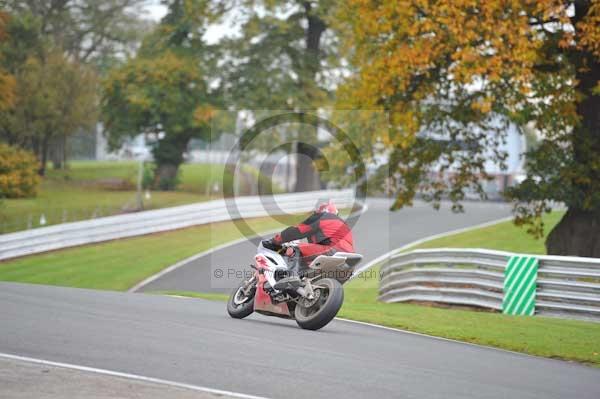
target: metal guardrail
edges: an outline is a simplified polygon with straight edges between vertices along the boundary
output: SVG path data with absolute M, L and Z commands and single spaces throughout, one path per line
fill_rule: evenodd
M 0 235 L 0 260 L 81 245 L 178 229 L 198 225 L 243 218 L 261 217 L 269 215 L 280 215 L 284 213 L 297 213 L 309 211 L 314 208 L 317 200 L 327 198 L 333 199 L 339 207 L 350 207 L 354 201 L 354 190 L 337 191 L 328 190 L 298 193 L 281 194 L 270 197 L 254 196 L 215 200 L 201 203 L 113 216 L 78 222 L 61 224 L 14 233 Z
M 507 252 L 477 249 L 442 249 L 416 250 L 392 255 L 381 263 L 380 301 L 387 302 L 419 301 L 482 307 L 502 311 L 504 271 L 510 258 L 516 254 Z M 551 256 L 538 256 L 538 268 L 535 313 L 540 315 L 600 321 L 600 259 L 590 258 Z

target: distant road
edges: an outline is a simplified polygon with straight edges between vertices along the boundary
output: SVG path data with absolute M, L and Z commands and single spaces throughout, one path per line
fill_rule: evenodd
M 510 206 L 504 203 L 472 202 L 465 203 L 466 213 L 456 214 L 450 211 L 448 204 L 444 204 L 441 210 L 436 211 L 428 204 L 417 201 L 414 206 L 395 212 L 389 212 L 390 200 L 370 198 L 367 203 L 369 209 L 358 217 L 358 221 L 353 228 L 356 250 L 365 256 L 363 264 L 391 250 L 416 240 L 435 234 L 470 226 L 510 216 Z M 253 240 L 233 245 L 194 260 L 141 288 L 140 291 L 156 291 L 173 290 L 207 292 L 229 292 L 237 280 L 233 278 L 228 280 L 212 278 L 215 268 L 241 270 L 251 270 L 247 267 L 253 260 L 257 241 Z

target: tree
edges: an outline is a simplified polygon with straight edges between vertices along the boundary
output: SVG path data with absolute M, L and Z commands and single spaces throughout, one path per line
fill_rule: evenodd
M 0 112 L 0 137 L 9 144 L 32 150 L 40 161 L 39 174 L 44 175 L 50 146 L 55 140 L 63 141 L 69 135 L 80 129 L 89 128 L 95 123 L 97 114 L 96 75 L 92 69 L 74 60 L 68 58 L 60 48 L 55 48 L 37 33 L 39 21 L 29 16 L 14 16 L 8 26 L 9 39 L 1 48 L 2 59 L 7 71 L 13 75 L 15 80 L 14 91 L 14 100 L 12 106 Z
M 55 168 L 65 167 L 67 155 L 67 137 L 77 131 L 94 126 L 91 118 L 96 116 L 97 87 L 94 70 L 101 73 L 128 54 L 133 52 L 139 43 L 141 35 L 147 31 L 148 22 L 139 19 L 140 7 L 144 4 L 144 0 L 66 0 L 62 1 L 46 0 L 9 0 L 2 5 L 14 16 L 6 26 L 13 40 L 2 46 L 3 57 L 1 61 L 7 71 L 14 76 L 21 75 L 19 92 L 28 98 L 13 99 L 13 103 L 18 102 L 19 106 L 1 115 L 0 132 L 8 140 L 14 143 L 21 142 L 29 149 L 33 150 L 44 162 L 50 155 Z M 64 90 L 63 95 L 57 97 L 60 104 L 56 104 L 56 113 L 48 108 L 30 108 L 26 112 L 23 106 L 37 107 L 48 103 L 38 95 L 45 90 Z M 23 80 L 27 75 L 35 81 L 42 75 L 50 81 L 41 82 L 38 88 Z M 52 115 L 54 120 L 46 119 L 46 128 L 40 127 L 40 115 Z M 64 70 L 59 70 L 57 60 L 64 57 Z M 33 132 L 30 126 L 37 126 L 47 133 Z M 45 162 L 39 169 L 42 174 L 45 170 Z M 5 80 L 0 73 L 0 85 Z M 71 82 L 61 79 L 71 76 Z M 53 65 L 47 65 L 48 60 L 52 61 Z M 52 125 L 52 133 L 48 130 Z
M 235 11 L 243 14 L 242 37 L 225 40 L 226 57 L 235 60 L 225 66 L 225 85 L 230 101 L 239 108 L 251 110 L 269 110 L 314 111 L 332 100 L 333 83 L 327 73 L 337 65 L 337 40 L 331 29 L 328 18 L 336 3 L 332 0 L 320 1 L 289 0 L 285 1 L 253 1 L 243 2 L 243 7 Z M 320 189 L 319 180 L 313 162 L 317 155 L 314 146 L 307 144 L 314 140 L 298 140 L 297 152 L 302 155 L 297 165 L 297 176 L 296 191 Z M 316 129 L 310 127 L 298 133 L 304 136 L 312 134 L 316 142 Z
M 14 77 L 6 71 L 0 67 L 0 111 L 5 110 L 14 104 L 14 91 L 15 81 Z M 6 30 L 6 26 L 9 20 L 9 14 L 0 11 L 0 43 L 5 42 L 8 37 Z
M 102 66 L 110 59 L 131 53 L 139 42 L 143 34 L 148 31 L 149 23 L 138 18 L 142 13 L 141 7 L 145 4 L 144 0 L 8 0 L 5 5 L 9 11 L 16 15 L 30 15 L 39 21 L 38 35 L 50 38 L 54 45 L 61 48 L 77 61 L 83 63 L 95 62 Z
M 39 173 L 44 176 L 51 140 L 60 140 L 79 129 L 91 127 L 95 123 L 97 106 L 95 86 L 96 78 L 94 72 L 78 63 L 66 59 L 62 52 L 54 52 L 46 54 L 44 62 L 35 57 L 29 57 L 16 73 L 16 98 L 14 106 L 8 111 L 0 114 L 0 129 L 5 140 L 10 144 L 32 149 L 40 161 Z
M 389 151 L 390 179 L 398 193 L 393 208 L 409 205 L 417 190 L 436 203 L 446 195 L 459 207 L 467 186 L 481 191 L 481 178 L 485 177 L 484 162 L 491 150 L 493 160 L 501 165 L 506 155 L 496 149 L 504 137 L 503 127 L 492 124 L 498 114 L 520 125 L 533 122 L 543 136 L 542 143 L 527 153 L 527 179 L 507 194 L 515 201 L 516 223 L 530 225 L 529 231 L 539 237 L 542 233 L 541 215 L 549 210 L 552 201 L 564 202 L 569 209 L 545 242 L 550 254 L 590 256 L 600 257 L 600 77 L 600 1 L 523 0 L 510 2 L 498 0 L 407 1 L 382 2 L 371 0 L 350 0 L 341 17 L 347 23 L 353 62 L 360 70 L 338 94 L 347 106 L 382 109 L 389 113 L 389 125 L 376 133 Z M 436 135 L 449 139 L 435 141 Z
M 155 185 L 162 189 L 173 189 L 177 181 L 177 173 L 190 140 L 196 138 L 209 139 L 211 132 L 211 122 L 219 93 L 209 90 L 206 70 L 210 64 L 207 60 L 210 48 L 203 43 L 202 38 L 207 20 L 211 14 L 206 1 L 173 1 L 169 7 L 169 11 L 155 32 L 145 40 L 136 58 L 131 59 L 123 66 L 111 72 L 105 82 L 102 108 L 107 130 L 112 144 L 116 146 L 124 139 L 144 132 L 157 140 L 152 152 L 157 166 L 155 170 Z

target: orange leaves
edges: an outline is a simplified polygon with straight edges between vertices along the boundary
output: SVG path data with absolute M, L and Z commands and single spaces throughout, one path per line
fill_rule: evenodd
M 580 33 L 581 38 L 578 44 L 580 48 L 588 50 L 594 54 L 596 58 L 600 60 L 600 1 L 593 0 L 588 13 L 582 21 L 577 24 L 576 28 Z
M 5 73 L 0 70 L 0 111 L 2 111 L 12 107 L 15 101 L 15 96 L 16 80 L 12 75 Z
M 14 104 L 15 98 L 15 89 L 16 83 L 15 78 L 11 75 L 5 72 L 0 68 L 0 112 L 9 108 Z M 6 25 L 9 20 L 9 15 L 6 13 L 0 11 L 0 42 L 7 40 Z
M 530 181 L 511 194 L 512 198 L 536 206 L 536 216 L 546 207 L 546 200 L 551 199 L 584 209 L 590 209 L 600 203 L 597 174 L 600 169 L 599 154 L 583 150 L 597 151 L 596 131 L 600 90 L 597 73 L 600 62 L 600 0 L 579 1 L 547 0 L 415 0 L 409 1 L 347 0 L 347 6 L 341 18 L 348 24 L 352 36 L 346 39 L 357 74 L 338 92 L 338 97 L 357 108 L 376 108 L 387 112 L 389 125 L 368 139 L 384 145 L 393 188 L 398 192 L 396 206 L 405 204 L 419 191 L 434 202 L 445 196 L 454 202 L 461 200 L 465 189 L 482 189 L 478 179 L 491 162 L 502 167 L 507 155 L 502 148 L 511 124 L 534 124 L 543 139 L 538 150 L 528 153 L 528 172 L 539 179 Z M 451 179 L 442 180 L 444 172 L 454 173 Z
M 491 112 L 492 104 L 491 98 L 502 102 L 507 110 L 522 109 L 531 98 L 541 94 L 535 91 L 536 86 L 547 92 L 547 79 L 539 83 L 538 65 L 556 63 L 556 59 L 548 58 L 547 46 L 554 40 L 573 46 L 574 38 L 570 22 L 568 5 L 559 0 L 441 0 L 433 2 L 425 0 L 404 1 L 348 0 L 348 6 L 342 13 L 354 34 L 347 41 L 354 46 L 354 64 L 358 66 L 359 75 L 352 83 L 351 97 L 356 107 L 377 105 L 390 112 L 403 112 L 407 114 L 393 118 L 411 125 L 404 126 L 406 131 L 416 131 L 412 121 L 419 118 L 421 100 L 437 98 L 440 86 L 452 90 L 480 90 L 488 100 L 473 100 L 472 109 L 485 113 Z M 584 34 L 578 36 L 579 43 L 600 54 L 600 1 L 595 0 L 589 14 L 577 27 Z M 403 107 L 395 106 L 402 101 Z
M 486 114 L 490 112 L 491 112 L 494 99 L 493 97 L 486 97 L 488 98 L 480 99 L 472 103 L 471 106 L 472 109 L 480 112 Z
M 32 154 L 26 151 L 0 143 L 0 198 L 19 198 L 35 196 L 40 180 L 37 171 L 38 162 Z
M 7 39 L 6 26 L 8 22 L 10 17 L 9 16 L 6 12 L 0 11 L 0 42 L 5 40 Z
M 394 112 L 390 113 L 390 123 L 397 128 L 392 130 L 393 134 L 385 137 L 389 140 L 387 144 L 391 147 L 396 146 L 405 149 L 409 147 L 413 142 L 417 132 L 418 132 L 419 126 L 418 118 L 416 114 L 413 110 L 407 110 L 403 112 Z
M 214 118 L 216 112 L 215 108 L 209 105 L 201 105 L 196 108 L 193 115 L 194 120 L 198 126 L 205 125 Z

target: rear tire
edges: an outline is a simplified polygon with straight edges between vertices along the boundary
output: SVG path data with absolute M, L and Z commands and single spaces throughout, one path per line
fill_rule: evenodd
M 254 298 L 256 290 L 254 286 L 249 297 L 243 297 L 243 292 L 241 291 L 246 281 L 243 281 L 240 286 L 233 290 L 229 298 L 227 305 L 227 310 L 229 315 L 233 318 L 241 319 L 246 317 L 253 313 L 254 309 Z M 245 299 L 244 303 L 239 303 L 240 299 Z
M 315 288 L 321 290 L 321 295 L 327 295 L 323 303 L 320 303 L 319 309 L 314 309 L 316 304 L 308 308 L 297 303 L 294 313 L 297 324 L 304 329 L 313 330 L 317 330 L 328 324 L 337 314 L 343 303 L 344 295 L 342 286 L 336 279 L 325 278 L 318 281 L 314 284 L 325 288 Z

